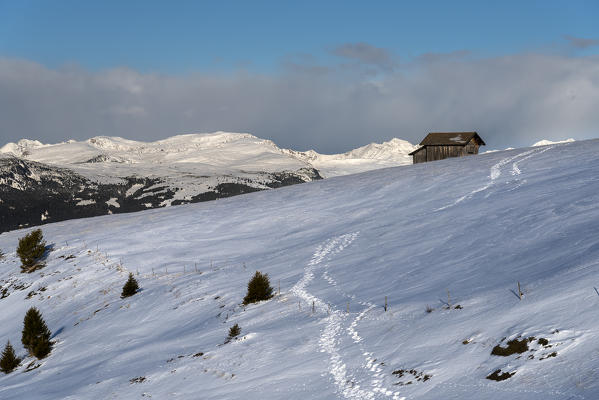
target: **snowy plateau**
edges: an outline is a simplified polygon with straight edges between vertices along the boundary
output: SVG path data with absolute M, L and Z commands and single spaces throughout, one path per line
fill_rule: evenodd
M 31 228 L 1 233 L 0 248 L 7 254 L 0 264 L 0 341 L 11 340 L 23 362 L 13 373 L 0 375 L 0 399 L 44 399 L 357 399 L 478 399 L 546 400 L 599 399 L 599 139 L 520 149 L 377 170 L 242 195 L 215 201 L 51 223 L 41 227 L 50 249 L 43 269 L 23 275 L 15 250 L 18 240 Z M 40 361 L 27 356 L 20 343 L 23 315 L 31 305 L 39 309 L 53 334 L 54 348 L 48 357 Z M 256 270 L 267 273 L 276 293 L 273 299 L 244 307 L 241 303 L 249 280 Z M 121 300 L 120 292 L 129 272 L 134 274 L 142 289 L 134 296 Z M 491 354 L 516 339 L 525 346 L 523 352 L 504 356 Z M 238 323 L 242 334 L 225 345 L 228 329 Z
M 409 164 L 412 158 L 407 154 L 417 147 L 404 140 L 394 139 L 381 144 L 373 143 L 343 154 L 325 155 L 313 151 L 301 152 L 279 148 L 273 142 L 245 133 L 216 132 L 209 134 L 195 134 L 181 135 L 154 142 L 139 142 L 116 137 L 96 137 L 81 142 L 71 141 L 50 145 L 33 140 L 23 139 L 15 143 L 9 143 L 0 148 L 0 232 L 68 219 L 144 210 L 151 208 L 213 200 L 230 196 L 380 168 Z

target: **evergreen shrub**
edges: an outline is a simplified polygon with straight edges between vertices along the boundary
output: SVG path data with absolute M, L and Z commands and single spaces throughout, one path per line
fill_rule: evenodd
M 51 333 L 37 308 L 31 307 L 25 314 L 22 335 L 22 345 L 28 350 L 29 354 L 34 356 L 39 359 L 46 357 L 52 349 L 52 344 L 50 341 Z
M 121 299 L 122 298 L 124 298 L 132 296 L 138 291 L 139 287 L 137 282 L 132 273 L 129 273 L 129 276 L 127 281 L 124 285 L 122 289 Z
M 273 297 L 273 289 L 270 285 L 268 274 L 263 274 L 258 271 L 256 271 L 255 275 L 251 279 L 248 284 L 248 288 L 247 293 L 243 300 L 243 304 L 245 305 L 256 302 L 269 299 Z
M 236 323 L 236 324 L 232 326 L 229 330 L 229 332 L 228 337 L 226 341 L 227 343 L 233 339 L 234 338 L 240 335 L 241 331 L 241 330 L 240 326 Z
M 19 239 L 18 246 L 16 252 L 21 260 L 22 264 L 21 268 L 23 272 L 32 272 L 43 266 L 39 261 L 43 256 L 45 252 L 46 243 L 45 243 L 41 229 L 37 229 Z
M 19 365 L 21 360 L 17 357 L 12 346 L 9 341 L 8 341 L 2 353 L 0 360 L 0 370 L 6 374 L 11 372 Z

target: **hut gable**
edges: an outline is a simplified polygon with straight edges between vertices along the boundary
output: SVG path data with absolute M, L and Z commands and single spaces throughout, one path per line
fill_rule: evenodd
M 430 133 L 422 140 L 420 144 L 421 146 L 438 145 L 454 145 L 465 146 L 473 139 L 478 142 L 479 145 L 485 145 L 484 141 L 480 137 L 476 132 L 436 132 L 434 133 Z
M 479 146 L 486 144 L 476 132 L 434 132 L 427 135 L 421 142 L 420 147 L 411 153 L 413 157 L 413 164 L 417 163 L 431 161 L 439 160 L 451 157 L 457 157 L 475 154 L 478 154 Z

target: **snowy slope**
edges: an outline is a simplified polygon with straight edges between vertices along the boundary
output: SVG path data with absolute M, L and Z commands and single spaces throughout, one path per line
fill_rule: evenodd
M 0 376 L 0 399 L 102 399 L 106 398 L 241 399 L 594 399 L 599 398 L 599 331 L 598 308 L 599 227 L 599 140 L 508 151 L 368 172 L 209 202 L 50 224 L 42 227 L 52 249 L 45 268 L 30 275 L 20 274 L 14 248 L 27 229 L 0 234 L 0 247 L 9 255 L 0 265 L 0 283 L 7 292 L 0 301 L 0 341 L 10 340 L 24 356 L 20 340 L 22 318 L 29 306 L 38 306 L 54 334 L 55 349 L 35 370 L 30 357 L 13 374 Z M 240 307 L 247 282 L 256 269 L 267 273 L 281 293 L 269 302 Z M 492 347 L 519 336 L 531 339 L 527 353 L 505 357 L 490 355 Z M 128 271 L 136 273 L 143 291 L 126 300 L 118 298 Z M 242 329 L 242 339 L 223 345 L 229 327 L 238 322 Z M 484 378 L 497 369 L 516 374 L 500 383 Z M 516 294 L 518 280 L 524 293 L 521 301 Z M 452 309 L 444 308 L 449 289 Z M 545 347 L 538 342 L 539 337 L 549 340 Z M 387 295 L 389 310 L 382 309 Z
M 572 138 L 570 138 L 568 139 L 556 141 L 552 141 L 545 139 L 539 141 L 534 143 L 532 146 L 533 147 L 549 145 L 556 144 L 566 143 L 570 143 L 576 141 Z

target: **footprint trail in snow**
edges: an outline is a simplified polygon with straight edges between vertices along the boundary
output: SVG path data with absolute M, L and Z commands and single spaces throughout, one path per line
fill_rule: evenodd
M 518 164 L 523 161 L 552 149 L 555 146 L 549 146 L 542 149 L 534 149 L 523 152 L 513 156 L 502 159 L 491 167 L 489 176 L 490 180 L 483 186 L 472 191 L 456 200 L 451 204 L 436 209 L 433 211 L 441 211 L 454 206 L 473 197 L 477 193 L 482 192 L 490 188 L 495 184 L 502 173 L 502 168 L 507 164 L 513 161 L 511 173 L 513 176 L 520 175 L 521 171 Z
M 345 330 L 355 344 L 359 345 L 360 353 L 364 358 L 361 364 L 363 369 L 370 377 L 370 388 L 361 386 L 356 383 L 357 379 L 348 369 L 340 350 L 340 344 L 344 323 L 349 314 L 330 306 L 326 302 L 307 291 L 307 286 L 314 278 L 314 273 L 317 268 L 326 268 L 326 261 L 330 259 L 352 243 L 359 234 L 355 232 L 330 239 L 326 241 L 317 248 L 311 259 L 305 268 L 303 277 L 290 291 L 309 304 L 314 304 L 317 313 L 328 313 L 326 320 L 326 326 L 319 339 L 319 345 L 321 352 L 329 354 L 329 372 L 332 377 L 338 392 L 346 399 L 359 400 L 373 400 L 382 396 L 396 400 L 404 400 L 406 397 L 399 397 L 399 393 L 383 388 L 382 370 L 376 365 L 372 354 L 364 350 L 361 338 L 356 329 L 358 323 L 375 305 L 360 302 L 360 304 L 367 307 L 353 319 L 349 327 Z M 325 279 L 331 283 L 330 279 L 325 274 Z

